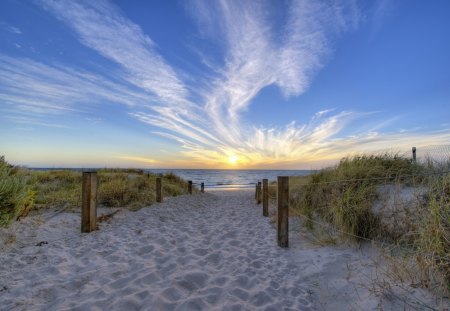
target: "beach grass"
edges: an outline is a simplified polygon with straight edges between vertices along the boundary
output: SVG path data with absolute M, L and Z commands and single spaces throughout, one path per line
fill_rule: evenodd
M 417 175 L 422 169 L 409 159 L 403 158 L 395 154 L 383 154 L 381 155 L 360 155 L 352 157 L 344 158 L 333 168 L 325 169 L 304 177 L 294 177 L 291 186 L 291 204 L 299 209 L 302 214 L 311 219 L 315 213 L 328 222 L 355 236 L 366 238 L 373 238 L 385 232 L 380 232 L 381 226 L 378 217 L 373 211 L 372 206 L 378 196 L 377 186 L 389 183 L 394 183 L 405 176 Z
M 52 170 L 38 171 L 9 165 L 2 156 L 0 162 L 0 226 L 6 227 L 18 218 L 26 216 L 31 209 L 35 210 L 43 208 L 57 208 L 78 209 L 81 205 L 82 172 L 72 170 Z M 156 174 L 147 173 L 138 169 L 114 169 L 98 169 L 98 204 L 105 207 L 123 207 L 135 210 L 153 204 L 156 200 Z M 172 173 L 161 175 L 163 179 L 163 196 L 175 196 L 187 193 L 187 182 Z
M 407 248 L 411 255 L 408 259 L 415 258 L 422 270 L 426 270 L 424 283 L 435 283 L 440 279 L 443 286 L 450 290 L 450 176 L 448 172 L 448 163 L 438 165 L 428 162 L 420 164 L 396 154 L 382 154 L 378 155 L 360 155 L 344 158 L 334 167 L 319 171 L 308 176 L 292 177 L 290 182 L 291 206 L 303 216 L 305 225 L 311 229 L 322 223 L 333 225 L 340 234 L 357 241 L 372 240 L 381 241 Z M 398 206 L 384 206 L 381 213 L 375 208 L 383 199 L 379 189 L 393 189 L 390 194 L 393 198 L 384 199 L 385 203 Z M 410 193 L 408 200 L 402 203 L 401 198 L 404 192 Z
M 33 205 L 35 193 L 27 184 L 27 183 L 24 179 L 17 176 L 17 169 L 6 162 L 3 156 L 0 159 L 0 226 L 6 227 L 12 222 L 19 217 L 26 216 Z

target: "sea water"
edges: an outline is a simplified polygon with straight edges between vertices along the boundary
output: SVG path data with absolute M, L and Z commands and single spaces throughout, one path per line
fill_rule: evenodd
M 205 188 L 221 190 L 224 189 L 240 189 L 253 188 L 258 181 L 262 181 L 262 179 L 267 179 L 271 182 L 277 180 L 277 176 L 302 176 L 310 174 L 314 172 L 313 170 L 232 170 L 210 169 L 144 169 L 144 171 L 156 174 L 161 174 L 172 173 L 184 179 L 193 181 L 193 184 L 199 187 L 203 181 Z M 66 170 L 83 171 L 87 169 L 79 168 L 30 168 L 34 170 Z M 97 169 L 88 169 L 92 171 Z
M 231 170 L 209 169 L 150 169 L 145 171 L 157 174 L 170 172 L 186 180 L 192 180 L 195 185 L 200 185 L 203 181 L 205 188 L 218 189 L 228 189 L 253 188 L 258 181 L 267 178 L 269 182 L 277 180 L 277 176 L 304 176 L 312 173 L 314 171 L 308 170 Z

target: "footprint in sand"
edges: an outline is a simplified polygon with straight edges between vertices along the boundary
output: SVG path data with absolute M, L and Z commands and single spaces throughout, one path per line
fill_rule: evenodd
M 195 290 L 199 289 L 205 286 L 208 279 L 208 275 L 206 273 L 200 272 L 189 272 L 180 277 L 180 280 L 179 280 L 175 283 L 181 288 L 191 292 Z

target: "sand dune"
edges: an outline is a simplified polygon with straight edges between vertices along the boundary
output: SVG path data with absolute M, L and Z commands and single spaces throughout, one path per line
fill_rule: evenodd
M 101 223 L 99 231 L 88 234 L 79 234 L 80 214 L 66 212 L 58 213 L 50 212 L 26 218 L 3 232 L 0 259 L 0 310 L 308 310 L 394 310 L 412 307 L 405 300 L 384 296 L 370 288 L 375 266 L 372 253 L 346 247 L 318 247 L 305 240 L 295 227 L 291 226 L 291 248 L 283 249 L 276 246 L 275 229 L 268 218 L 261 217 L 261 207 L 254 203 L 253 192 L 245 191 L 218 192 L 169 198 L 163 203 L 134 212 L 122 210 L 108 223 Z M 432 297 L 417 289 L 406 294 L 431 304 Z

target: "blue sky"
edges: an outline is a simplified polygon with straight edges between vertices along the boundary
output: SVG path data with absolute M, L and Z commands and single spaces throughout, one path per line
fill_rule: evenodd
M 261 1 L 64 1 L 48 0 L 26 1 L 2 0 L 0 4 L 0 151 L 11 163 L 39 167 L 94 167 L 195 168 L 294 168 L 305 169 L 322 167 L 348 154 L 389 149 L 403 151 L 426 145 L 448 144 L 450 136 L 450 1 L 393 0 Z

